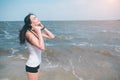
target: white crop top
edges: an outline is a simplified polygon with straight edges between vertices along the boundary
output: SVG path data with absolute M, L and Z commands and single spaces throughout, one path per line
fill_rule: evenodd
M 29 51 L 30 55 L 29 53 L 29 57 L 27 61 L 26 65 L 31 67 L 35 67 L 39 65 L 40 65 L 41 61 L 41 50 L 34 46 L 28 42 L 26 40 L 27 47 Z

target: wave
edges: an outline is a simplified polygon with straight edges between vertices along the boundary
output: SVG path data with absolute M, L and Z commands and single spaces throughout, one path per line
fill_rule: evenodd
M 111 44 L 101 43 L 95 43 L 85 42 L 81 42 L 77 43 L 73 42 L 74 43 L 70 43 L 67 45 L 76 46 L 85 46 L 96 47 L 94 46 L 98 47 L 101 46 L 102 47 L 106 47 L 115 48 L 119 48 L 120 46 L 120 45 L 115 44 Z
M 51 46 L 55 46 L 55 44 L 47 43 L 44 44 L 49 47 Z
M 79 43 L 72 43 L 69 45 L 78 46 L 93 46 L 93 44 L 88 42 L 81 42 Z
M 72 74 L 78 79 L 76 80 L 85 80 L 83 78 L 79 77 L 76 73 L 75 69 L 73 68 L 75 68 L 71 60 L 69 60 L 69 62 L 71 66 L 72 70 Z
M 16 32 L 17 31 L 13 32 L 9 32 L 5 30 L 1 30 L 0 33 L 1 31 L 1 36 L 4 36 L 3 39 L 17 39 L 18 35 L 19 34 L 15 34 Z
M 21 54 L 17 55 L 11 55 L 6 57 L 11 58 L 12 58 L 24 60 L 26 60 L 28 59 Z
M 55 65 L 50 65 L 44 67 L 47 69 L 56 68 L 60 66 L 57 64 Z
M 14 54 L 20 50 L 12 48 L 11 49 L 12 52 L 10 53 Z
M 62 40 L 64 39 L 65 40 L 69 40 L 74 39 L 74 36 L 70 35 L 59 35 L 55 38 Z
M 105 30 L 100 31 L 103 33 L 111 33 L 116 34 L 120 34 L 120 31 L 115 31 Z
M 114 49 L 118 52 L 120 52 L 120 47 Z
M 0 54 L 1 56 L 5 56 L 9 58 L 13 57 L 12 58 L 27 59 L 25 56 L 27 52 L 27 50 L 22 50 L 18 48 L 19 49 L 13 48 L 9 48 L 11 49 L 0 49 Z
M 14 36 L 11 35 L 8 31 L 3 30 L 4 34 L 3 35 L 4 35 L 5 39 L 12 39 Z M 5 34 L 5 35 L 4 34 Z
M 3 30 L 3 31 L 5 34 L 9 34 L 7 31 Z

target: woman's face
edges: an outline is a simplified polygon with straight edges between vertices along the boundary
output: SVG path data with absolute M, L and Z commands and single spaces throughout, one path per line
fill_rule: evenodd
M 40 21 L 39 20 L 35 15 L 31 15 L 30 17 L 31 23 L 32 24 L 36 26 L 40 25 Z

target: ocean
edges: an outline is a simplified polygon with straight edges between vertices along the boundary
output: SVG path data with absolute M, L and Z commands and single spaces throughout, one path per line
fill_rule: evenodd
M 43 25 L 47 28 L 55 35 L 55 39 L 50 40 L 45 38 L 44 38 L 46 50 L 42 53 L 42 63 L 40 67 L 40 71 L 39 80 L 120 80 L 120 21 L 115 21 L 42 21 Z M 24 22 L 22 21 L 1 21 L 0 24 L 0 73 L 0 80 L 27 80 L 26 74 L 24 69 L 25 65 L 26 62 L 29 55 L 28 49 L 27 49 L 26 45 L 20 45 L 18 36 L 20 30 L 24 24 Z

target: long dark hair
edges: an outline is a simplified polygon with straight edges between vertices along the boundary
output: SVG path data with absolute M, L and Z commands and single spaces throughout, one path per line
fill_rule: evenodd
M 31 23 L 30 16 L 33 15 L 35 15 L 31 13 L 27 15 L 24 19 L 24 23 L 25 23 L 21 30 L 20 31 L 19 36 L 20 44 L 24 44 L 26 39 L 25 35 L 26 31 L 31 29 L 32 28 Z

